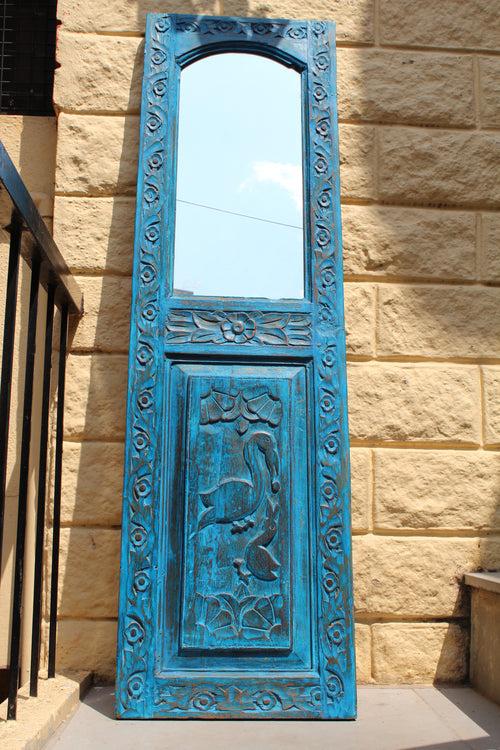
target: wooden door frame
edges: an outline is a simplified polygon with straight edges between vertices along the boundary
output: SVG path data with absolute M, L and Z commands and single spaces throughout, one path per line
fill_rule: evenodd
M 118 638 L 117 715 L 122 718 L 142 718 L 163 716 L 235 718 L 352 718 L 356 715 L 350 523 L 349 456 L 341 239 L 335 45 L 335 24 L 326 22 L 148 14 L 147 23 L 138 178 L 130 344 Z M 305 362 L 314 362 L 312 406 L 315 437 L 312 481 L 315 593 L 318 653 L 317 673 L 305 675 L 285 675 L 270 682 L 223 680 L 206 688 L 203 674 L 190 680 L 176 675 L 159 677 L 155 669 L 155 635 L 159 589 L 157 516 L 160 500 L 164 402 L 162 364 L 167 346 L 190 355 L 194 322 L 171 339 L 172 317 L 189 306 L 173 296 L 172 281 L 178 100 L 180 68 L 199 58 L 223 51 L 242 51 L 264 55 L 296 68 L 302 75 L 304 171 L 305 300 L 286 305 L 285 313 L 310 316 L 311 322 L 301 340 L 285 350 L 271 342 L 262 347 L 262 354 L 290 356 L 294 348 Z M 245 345 L 215 339 L 206 344 L 206 352 L 242 357 Z M 241 311 L 242 302 L 202 298 L 205 310 Z M 263 309 L 263 300 L 245 300 L 245 310 L 252 314 Z M 286 336 L 293 330 L 287 321 L 283 326 Z

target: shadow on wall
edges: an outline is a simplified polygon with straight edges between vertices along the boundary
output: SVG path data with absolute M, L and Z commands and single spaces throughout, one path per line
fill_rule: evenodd
M 472 85 L 452 94 L 459 102 L 458 112 L 438 88 L 427 95 L 426 85 L 437 76 L 446 88 L 450 69 L 455 71 L 455 62 L 428 53 L 346 48 L 339 50 L 339 111 L 343 123 L 341 144 L 345 270 L 349 296 L 365 289 L 364 307 L 353 321 L 371 328 L 366 342 L 357 343 L 355 325 L 349 331 L 349 360 L 361 376 L 352 379 L 350 405 L 353 446 L 405 451 L 414 447 L 450 458 L 450 466 L 480 452 L 482 426 L 479 363 L 498 357 L 497 300 L 495 288 L 476 284 L 481 278 L 476 243 L 479 209 L 493 210 L 500 203 L 487 195 L 493 167 L 483 162 L 484 187 L 468 172 L 473 155 L 480 147 L 473 114 Z M 59 614 L 79 620 L 72 634 L 67 621 L 65 660 L 70 659 L 70 644 L 85 636 L 88 617 L 101 619 L 108 651 L 100 656 L 107 679 L 114 675 L 114 656 L 109 645 L 114 636 L 117 607 L 109 592 L 118 593 L 121 462 L 125 425 L 129 296 L 132 263 L 138 124 L 137 113 L 125 116 L 116 179 L 98 192 L 109 201 L 110 219 L 105 271 L 96 309 L 86 303 L 99 356 L 83 356 L 91 347 L 73 331 L 74 357 L 69 367 L 81 368 L 80 377 L 68 380 L 67 411 L 73 409 L 71 440 L 85 439 L 79 448 L 66 444 L 76 455 L 73 522 L 83 527 L 65 531 L 64 542 L 68 547 Z M 418 541 L 427 534 L 436 550 L 435 564 L 425 569 L 436 574 L 435 589 L 454 580 L 461 584 L 453 613 L 425 618 L 426 622 L 450 621 L 436 670 L 436 681 L 448 679 L 451 655 L 457 654 L 457 628 L 467 628 L 467 596 L 460 579 L 467 570 L 500 567 L 498 538 L 487 536 L 488 529 L 499 531 L 500 481 L 496 473 L 496 508 L 491 507 L 491 518 L 481 521 L 481 539 L 475 543 L 475 520 L 449 522 L 453 509 L 436 509 L 430 496 L 406 497 L 420 519 L 430 507 L 427 521 L 411 522 L 402 506 L 388 522 L 376 513 L 374 521 L 380 543 L 389 550 L 393 537 Z M 137 2 L 139 25 L 143 28 L 147 11 L 241 15 L 274 15 L 271 6 L 234 2 L 214 5 L 208 2 L 200 4 Z M 383 618 L 390 621 L 393 610 L 389 598 L 392 585 L 402 588 L 405 571 L 393 566 Z M 81 573 L 81 565 L 88 548 L 94 548 L 99 566 L 95 576 Z M 356 575 L 368 577 L 368 588 L 376 587 L 376 555 Z M 458 551 L 450 562 L 441 554 L 440 543 L 452 544 L 455 539 Z M 492 462 L 479 471 L 480 479 L 495 469 Z M 418 70 L 424 80 L 412 79 L 408 71 Z M 465 507 L 470 500 L 451 488 Z M 142 70 L 142 46 L 134 64 Z M 118 148 L 110 130 L 109 150 Z M 451 567 L 443 579 L 442 560 Z M 136 102 L 136 91 L 130 91 L 130 103 Z M 484 450 L 485 462 L 493 452 Z M 470 493 L 471 509 L 477 502 Z M 465 153 L 463 165 L 456 162 Z

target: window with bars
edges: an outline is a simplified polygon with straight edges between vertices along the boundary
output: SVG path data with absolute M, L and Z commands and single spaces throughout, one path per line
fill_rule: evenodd
M 52 96 L 54 75 L 57 19 L 56 14 L 57 0 L 0 0 L 0 112 L 4 114 L 49 115 L 54 114 Z

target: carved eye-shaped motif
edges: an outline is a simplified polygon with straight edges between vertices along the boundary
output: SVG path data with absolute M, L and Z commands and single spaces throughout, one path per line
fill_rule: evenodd
M 137 499 L 144 498 L 148 496 L 151 490 L 151 481 L 149 477 L 145 476 L 136 480 L 134 487 L 134 494 Z
M 313 707 L 317 707 L 321 706 L 322 700 L 322 696 L 321 689 L 318 685 L 317 687 L 313 687 L 310 691 L 309 696 L 309 702 Z
M 141 272 L 141 279 L 145 284 L 149 284 L 154 280 L 156 275 L 154 267 L 150 264 L 143 264 Z
M 327 137 L 330 132 L 330 124 L 329 119 L 326 117 L 317 121 L 316 128 L 316 132 L 323 137 Z
M 146 188 L 144 192 L 144 199 L 146 203 L 151 204 L 155 202 L 158 198 L 158 189 L 155 185 L 149 184 Z
M 327 531 L 325 536 L 325 540 L 327 545 L 330 550 L 338 549 L 341 545 L 342 535 L 342 530 L 337 527 L 330 527 Z
M 326 160 L 322 157 L 320 157 L 315 161 L 314 165 L 315 171 L 319 174 L 323 174 L 327 172 L 328 170 L 328 164 Z
M 341 620 L 337 620 L 332 622 L 328 626 L 327 631 L 327 635 L 329 639 L 333 644 L 337 646 L 341 644 L 344 638 L 345 632 L 345 628 L 344 624 Z
M 329 287 L 335 284 L 335 267 L 332 261 L 328 261 L 322 265 L 321 270 L 321 282 L 324 287 Z
M 153 171 L 155 171 L 162 167 L 163 161 L 163 157 L 161 153 L 157 152 L 149 157 L 147 161 L 148 167 Z
M 137 354 L 137 360 L 140 365 L 144 366 L 148 364 L 152 361 L 153 357 L 153 353 L 150 347 L 146 345 L 143 345 L 139 347 Z
M 332 367 L 335 363 L 335 350 L 331 347 L 326 349 L 324 353 L 322 358 L 322 362 L 325 367 Z
M 131 540 L 133 544 L 136 548 L 143 546 L 147 538 L 147 534 L 145 529 L 141 526 L 137 526 L 132 529 L 131 534 Z
M 325 391 L 322 396 L 320 401 L 320 405 L 321 409 L 324 413 L 328 413 L 333 411 L 335 407 L 335 402 L 333 394 L 329 391 Z
M 331 594 L 339 590 L 339 584 L 337 576 L 331 571 L 327 571 L 324 575 L 323 580 L 323 588 L 327 594 Z
M 316 84 L 313 89 L 313 95 L 316 101 L 319 102 L 323 101 L 327 96 L 327 93 L 324 87 L 320 84 Z
M 144 676 L 140 673 L 136 673 L 129 678 L 127 685 L 127 691 L 130 697 L 135 699 L 139 698 L 142 694 L 144 687 Z
M 153 303 L 148 303 L 143 309 L 142 314 L 143 318 L 149 322 L 153 322 L 157 316 L 158 312 L 157 306 Z
M 153 113 L 148 118 L 146 121 L 146 125 L 148 129 L 152 132 L 154 132 L 160 128 L 162 124 L 162 120 L 158 115 Z
M 149 586 L 150 580 L 148 573 L 145 571 L 139 571 L 135 574 L 134 581 L 134 586 L 137 591 L 142 592 L 146 590 Z
M 324 71 L 328 69 L 329 65 L 329 56 L 325 53 L 321 52 L 316 55 L 314 59 L 314 63 L 319 70 Z
M 206 711 L 212 708 L 215 704 L 215 694 L 209 691 L 202 691 L 195 693 L 192 699 L 192 704 L 195 709 L 203 711 Z
M 332 431 L 327 437 L 324 442 L 324 447 L 327 453 L 333 455 L 338 452 L 339 444 L 339 438 L 337 433 Z
M 327 680 L 327 692 L 332 699 L 338 699 L 343 695 L 344 691 L 342 680 L 339 676 L 335 674 Z
M 312 30 L 315 35 L 318 36 L 322 35 L 325 31 L 326 27 L 324 22 L 314 22 L 312 25 Z
M 261 35 L 265 35 L 272 32 L 273 28 L 273 25 L 269 23 L 252 23 L 251 27 L 255 34 Z
M 162 17 L 161 19 L 156 22 L 155 27 L 158 32 L 163 33 L 169 29 L 170 27 L 170 23 L 167 17 Z
M 159 239 L 160 233 L 159 227 L 157 223 L 153 223 L 147 227 L 144 234 L 147 240 L 154 242 Z
M 144 638 L 144 630 L 141 624 L 135 620 L 132 619 L 128 624 L 125 630 L 125 636 L 128 642 L 132 644 L 137 642 Z
M 287 32 L 287 36 L 293 39 L 304 39 L 307 35 L 307 28 L 304 26 L 292 26 Z
M 139 396 L 138 400 L 138 404 L 140 408 L 144 410 L 151 408 L 153 402 L 152 395 L 149 391 L 143 391 Z
M 260 691 L 254 695 L 254 701 L 260 710 L 265 711 L 269 711 L 275 708 L 278 702 L 278 700 L 275 694 L 269 691 Z
M 336 496 L 336 488 L 334 483 L 330 481 L 325 481 L 322 486 L 322 495 L 328 502 L 333 500 Z
M 157 66 L 162 64 L 166 59 L 166 54 L 163 50 L 158 48 L 153 53 L 151 57 L 151 62 L 155 65 Z

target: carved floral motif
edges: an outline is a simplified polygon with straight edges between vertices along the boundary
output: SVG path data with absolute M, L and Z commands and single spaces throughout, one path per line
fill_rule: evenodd
M 166 323 L 166 341 L 174 344 L 199 343 L 287 346 L 305 346 L 311 344 L 311 320 L 309 315 L 293 313 L 235 312 L 196 310 L 178 310 L 174 309 L 169 311 Z
M 200 424 L 215 424 L 219 422 L 231 422 L 236 421 L 238 433 L 243 434 L 247 431 L 249 423 L 264 422 L 275 428 L 280 423 L 283 413 L 283 408 L 280 399 L 265 391 L 257 396 L 246 397 L 242 391 L 228 393 L 212 388 L 201 398 L 200 409 Z
M 206 629 L 211 634 L 220 639 L 238 637 L 249 640 L 261 639 L 268 640 L 274 628 L 279 627 L 281 623 L 279 611 L 282 604 L 282 598 L 279 594 L 268 596 L 247 595 L 242 597 L 238 597 L 228 592 L 222 592 L 214 595 L 196 595 L 195 608 L 197 625 Z
M 293 714 L 316 716 L 321 705 L 321 690 L 316 686 L 305 687 L 301 684 L 294 685 L 289 679 L 288 684 L 275 686 L 272 690 L 264 689 L 241 688 L 234 685 L 213 686 L 212 684 L 198 687 L 190 682 L 173 684 L 159 690 L 155 703 L 169 711 L 190 712 L 194 709 L 201 712 L 251 714 L 256 712 L 275 713 L 289 712 Z

